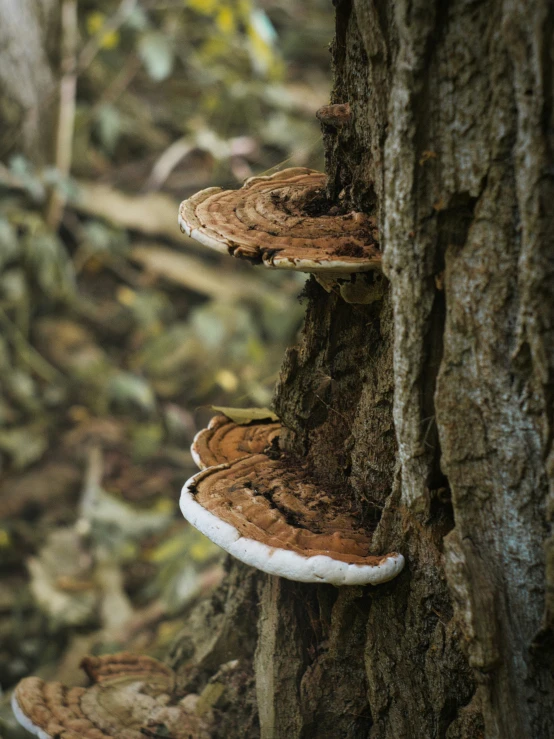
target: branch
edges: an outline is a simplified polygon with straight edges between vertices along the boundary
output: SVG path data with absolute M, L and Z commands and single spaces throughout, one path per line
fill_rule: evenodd
M 63 0 L 61 12 L 61 40 L 62 48 L 61 69 L 62 73 L 59 89 L 59 105 L 55 155 L 55 167 L 62 178 L 68 178 L 71 166 L 76 102 L 77 70 L 76 56 L 78 37 L 77 0 Z M 58 229 L 67 197 L 54 185 L 47 203 L 45 219 L 50 228 L 54 231 Z

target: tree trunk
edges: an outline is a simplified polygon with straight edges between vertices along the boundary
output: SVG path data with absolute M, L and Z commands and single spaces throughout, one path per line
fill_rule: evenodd
M 331 194 L 357 209 L 378 213 L 387 279 L 376 280 L 372 304 L 349 304 L 311 279 L 302 342 L 286 354 L 275 405 L 287 429 L 287 449 L 312 458 L 321 478 L 353 499 L 373 534 L 375 554 L 398 549 L 406 556 L 407 568 L 396 580 L 374 588 L 307 585 L 262 575 L 235 563 L 220 593 L 194 613 L 173 656 L 185 684 L 196 688 L 226 661 L 240 659 L 230 683 L 234 711 L 222 712 L 217 736 L 274 739 L 435 738 L 539 739 L 553 737 L 554 541 L 547 532 L 554 507 L 553 473 L 554 271 L 553 51 L 554 6 L 546 0 L 434 0 L 341 0 L 337 5 L 334 102 L 349 102 L 353 113 L 351 125 L 324 129 Z
M 34 164 L 41 165 L 52 160 L 52 136 L 57 101 L 55 68 L 58 49 L 59 3 L 54 0 L 0 0 L 0 45 L 2 60 L 0 67 L 0 120 L 2 124 L 0 132 L 0 160 L 6 160 L 13 152 L 24 153 Z

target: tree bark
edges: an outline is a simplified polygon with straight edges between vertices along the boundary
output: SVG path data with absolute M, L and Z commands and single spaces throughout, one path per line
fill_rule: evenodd
M 225 653 L 242 664 L 241 691 L 232 683 L 240 710 L 220 716 L 217 736 L 272 739 L 343 738 L 547 739 L 554 736 L 554 540 L 548 532 L 553 513 L 554 266 L 553 55 L 554 6 L 546 0 L 434 0 L 339 0 L 333 54 L 336 77 L 331 102 L 351 103 L 352 124 L 324 132 L 331 195 L 362 211 L 378 213 L 387 280 L 375 278 L 377 301 L 354 306 L 310 280 L 303 340 L 286 355 L 275 404 L 285 426 L 287 450 L 312 458 L 321 480 L 355 502 L 372 534 L 375 554 L 398 549 L 408 564 L 399 578 L 377 588 L 343 588 L 287 582 L 232 564 L 225 591 L 201 608 L 217 610 L 217 628 L 205 618 L 185 660 L 177 647 L 173 659 L 186 685 L 196 686 L 207 668 L 205 643 L 209 636 L 220 645 L 222 632 L 248 634 Z M 248 734 L 241 732 L 241 721 L 248 721 Z

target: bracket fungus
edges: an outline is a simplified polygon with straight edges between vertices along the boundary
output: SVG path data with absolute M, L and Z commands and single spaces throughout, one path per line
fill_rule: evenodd
M 375 219 L 361 212 L 340 213 L 338 208 L 327 208 L 325 198 L 326 175 L 311 169 L 297 167 L 286 169 L 269 176 L 252 177 L 238 190 L 224 190 L 218 187 L 212 187 L 201 191 L 181 203 L 178 217 L 181 230 L 201 243 L 218 251 L 268 267 L 315 273 L 347 274 L 382 269 Z
M 148 736 L 170 736 L 174 739 L 208 739 L 209 735 L 204 721 L 189 708 L 190 701 L 176 694 L 176 677 L 171 669 L 152 658 L 123 653 L 100 657 L 85 657 L 80 664 L 93 684 L 87 688 L 77 687 L 69 688 L 57 682 L 47 683 L 37 677 L 24 678 L 16 687 L 12 699 L 12 706 L 16 719 L 28 731 L 41 739 L 142 739 Z
M 352 111 L 349 103 L 345 103 L 341 104 L 332 104 L 321 107 L 316 112 L 317 119 L 323 124 L 336 129 L 341 128 L 349 124 L 352 118 Z
M 394 578 L 403 569 L 404 559 L 400 553 L 369 555 L 371 537 L 360 525 L 348 502 L 341 501 L 339 496 L 329 494 L 313 481 L 306 466 L 282 455 L 276 460 L 264 453 L 250 453 L 238 458 L 204 468 L 185 483 L 181 494 L 180 507 L 185 518 L 211 540 L 236 558 L 267 573 L 303 582 L 325 582 L 337 585 L 379 584 Z M 274 431 L 263 430 L 268 424 L 260 424 L 260 437 L 253 433 L 251 438 L 267 440 Z M 214 425 L 216 431 L 230 425 L 218 419 Z M 212 459 L 222 459 L 216 454 Z
M 247 455 L 260 453 L 266 450 L 279 435 L 281 427 L 279 422 L 258 423 L 250 424 L 238 424 L 222 414 L 213 417 L 210 421 L 207 428 L 199 431 L 194 438 L 191 448 L 191 453 L 194 461 L 201 470 L 212 466 L 234 461 Z

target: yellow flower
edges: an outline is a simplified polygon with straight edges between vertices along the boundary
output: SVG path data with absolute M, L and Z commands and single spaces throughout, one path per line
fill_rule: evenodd
M 105 14 L 98 11 L 88 14 L 86 21 L 87 32 L 92 36 L 101 32 L 106 22 L 106 18 Z M 118 31 L 114 30 L 106 30 L 101 36 L 100 44 L 101 48 L 108 49 L 112 49 L 118 46 L 120 39 L 120 35 Z

